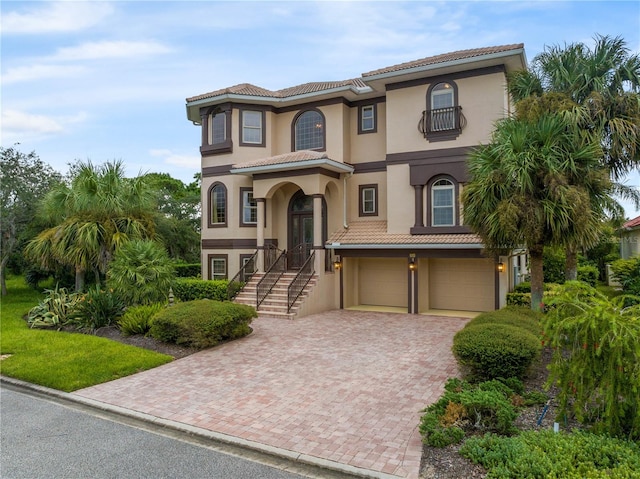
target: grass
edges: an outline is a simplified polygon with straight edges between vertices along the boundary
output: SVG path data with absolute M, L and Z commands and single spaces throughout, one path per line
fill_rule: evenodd
M 166 355 L 90 335 L 29 328 L 23 317 L 42 298 L 42 294 L 28 287 L 22 277 L 8 277 L 7 282 L 8 294 L 2 298 L 0 309 L 2 320 L 0 324 L 0 355 L 12 355 L 0 361 L 0 374 L 58 390 L 69 392 L 105 382 L 159 366 L 172 360 L 171 356 Z

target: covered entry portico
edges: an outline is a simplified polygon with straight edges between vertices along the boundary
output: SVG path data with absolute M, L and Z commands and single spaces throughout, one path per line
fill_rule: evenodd
M 289 249 L 289 267 L 295 269 L 313 250 L 316 254 L 314 262 L 315 272 L 324 271 L 326 262 L 324 244 L 327 238 L 327 231 L 333 231 L 343 225 L 344 179 L 353 173 L 354 168 L 350 165 L 330 159 L 325 153 L 310 151 L 299 151 L 291 153 L 263 159 L 257 161 L 236 165 L 231 169 L 230 173 L 252 177 L 253 197 L 256 202 L 257 212 L 256 236 L 258 253 L 257 260 L 257 272 L 264 272 L 268 265 L 265 260 L 266 238 L 270 238 L 272 243 L 277 243 L 281 249 Z

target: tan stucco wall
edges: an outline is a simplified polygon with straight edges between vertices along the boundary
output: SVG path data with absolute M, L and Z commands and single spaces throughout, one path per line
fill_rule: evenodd
M 377 133 L 358 134 L 358 107 L 350 108 L 350 128 L 349 132 L 351 139 L 351 145 L 350 154 L 345 161 L 352 164 L 385 160 L 386 154 L 386 103 L 378 103 L 376 108 L 377 118 Z
M 375 172 L 373 173 L 364 173 L 351 176 L 347 181 L 348 221 L 387 220 L 387 176 L 385 172 Z M 359 212 L 359 203 L 360 185 L 369 185 L 372 184 L 377 184 L 378 188 L 378 216 L 368 216 L 360 217 Z
M 405 164 L 398 165 L 389 165 L 387 168 L 387 191 L 392 193 L 387 196 L 387 224 L 389 233 L 404 234 L 408 233 L 410 228 L 415 222 L 414 203 L 415 205 L 415 194 L 414 190 L 410 185 L 410 172 L 409 165 Z
M 476 145 L 481 142 L 486 142 L 489 138 L 493 122 L 506 114 L 505 91 L 506 80 L 502 72 L 461 79 L 455 81 L 458 87 L 458 102 L 468 123 L 456 140 L 428 142 L 418 130 L 418 126 L 422 113 L 427 107 L 426 95 L 429 85 L 421 85 L 387 92 L 387 153 L 396 153 Z

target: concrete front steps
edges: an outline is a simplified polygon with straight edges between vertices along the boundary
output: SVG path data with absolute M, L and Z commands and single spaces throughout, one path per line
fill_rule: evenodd
M 269 294 L 257 309 L 258 313 L 260 317 L 291 319 L 295 318 L 300 307 L 313 288 L 317 281 L 317 275 L 314 275 L 307 284 L 289 312 L 287 312 L 288 294 L 288 287 L 298 273 L 294 272 L 285 272 L 274 286 Z M 263 273 L 255 273 L 251 279 L 238 294 L 235 298 L 234 302 L 251 306 L 256 307 L 257 297 L 257 284 L 264 275 Z

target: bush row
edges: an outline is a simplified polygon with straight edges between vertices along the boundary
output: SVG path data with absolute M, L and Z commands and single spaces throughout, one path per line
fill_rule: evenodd
M 540 314 L 526 308 L 510 306 L 501 310 L 481 314 L 471 321 L 454 336 L 452 351 L 459 362 L 465 375 L 471 379 L 478 380 L 484 380 L 498 378 L 523 377 L 527 369 L 542 350 L 541 337 Z
M 577 479 L 593 479 L 605 477 L 611 479 L 629 479 L 639 477 L 640 465 L 640 446 L 633 442 L 577 431 L 570 433 L 556 433 L 548 431 L 526 431 L 514 437 L 500 437 L 491 433 L 481 437 L 467 439 L 460 449 L 460 454 L 485 467 L 488 471 L 487 478 L 535 478 L 539 477 Z
M 211 347 L 223 341 L 243 337 L 252 331 L 249 325 L 254 317 L 258 317 L 255 309 L 249 306 L 227 302 L 220 302 L 204 299 L 179 303 L 161 311 L 154 317 L 152 326 L 149 332 L 151 336 L 161 341 L 199 349 Z
M 501 434 L 514 434 L 516 430 L 513 423 L 517 415 L 517 408 L 521 406 L 544 403 L 547 397 L 539 393 L 525 394 L 523 383 L 516 378 L 493 380 L 474 384 L 456 378 L 447 380 L 444 393 L 439 400 L 425 409 L 419 427 L 425 443 L 434 447 L 445 447 L 451 444 L 458 443 L 470 432 L 487 432 L 491 431 Z
M 229 297 L 234 297 L 238 290 L 242 289 L 243 283 L 234 282 L 229 289 L 230 283 L 228 280 L 205 280 L 193 278 L 177 278 L 174 283 L 173 290 L 175 298 L 181 301 L 191 301 L 201 299 L 208 299 L 220 301 L 226 301 Z

